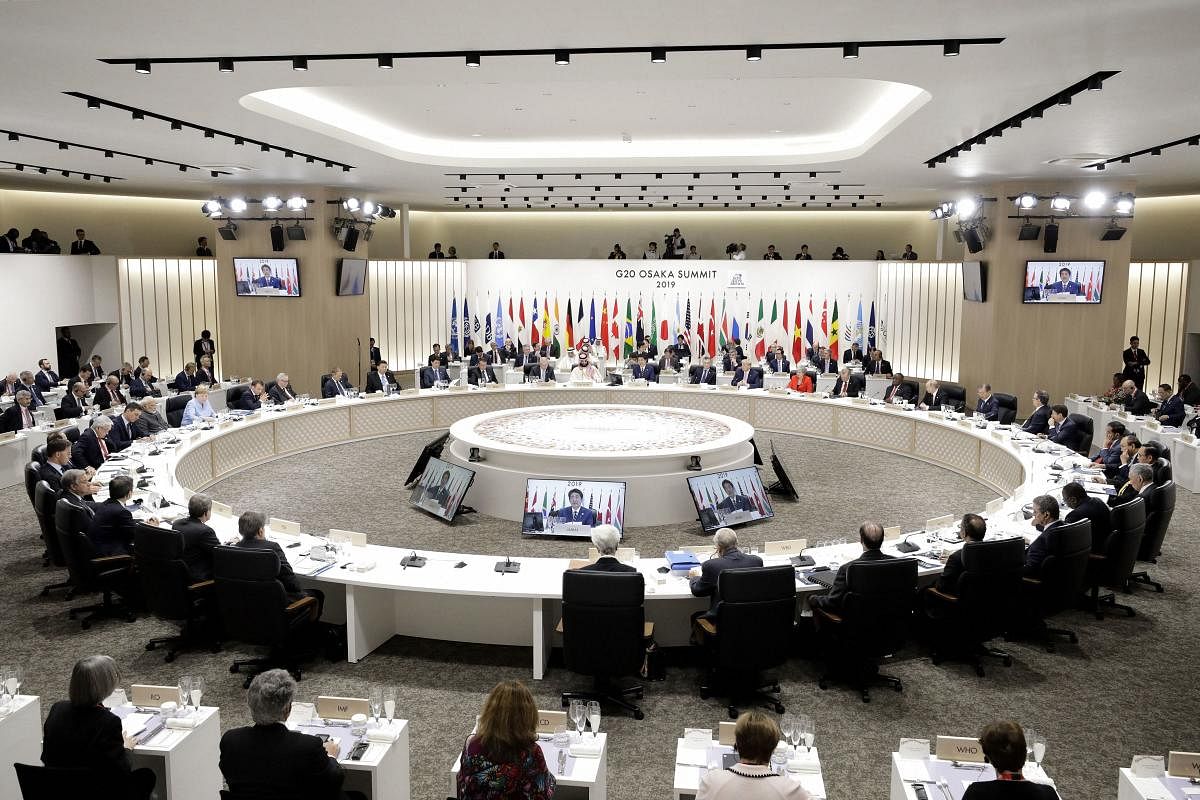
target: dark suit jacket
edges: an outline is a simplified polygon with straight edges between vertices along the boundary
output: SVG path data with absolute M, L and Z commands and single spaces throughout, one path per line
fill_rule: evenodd
M 194 343 L 193 350 L 194 358 L 198 361 L 201 356 L 208 355 L 215 360 L 216 354 L 216 345 L 215 338 L 211 338 L 207 341 L 199 337 Z M 208 349 L 204 348 L 207 343 Z
M 8 432 L 19 431 L 23 429 L 23 419 L 22 408 L 15 403 L 0 414 L 0 432 Z M 29 407 L 31 418 L 33 413 L 32 402 Z M 32 423 L 37 424 L 36 418 Z
M 267 800 L 333 800 L 342 796 L 341 789 L 344 776 L 340 765 L 326 753 L 320 738 L 288 729 L 282 723 L 230 729 L 221 737 L 219 765 L 228 787 L 235 796 Z
M 278 543 L 267 539 L 243 539 L 237 542 L 235 546 L 252 549 L 265 549 L 272 550 L 277 555 L 280 566 L 277 578 L 283 585 L 289 597 L 293 601 L 305 595 L 304 594 L 282 549 Z
M 1182 401 L 1187 406 L 1194 406 L 1200 404 L 1200 384 L 1193 382 L 1182 390 Z
M 521 358 L 522 353 L 514 347 L 510 349 L 506 347 L 500 349 L 502 361 L 503 360 L 511 363 Z
M 849 564 L 853 563 L 853 560 L 842 564 L 839 568 L 830 591 L 825 595 L 810 599 L 810 605 L 814 600 L 822 608 L 836 612 L 842 607 L 848 592 L 847 579 L 847 572 Z M 876 561 L 894 558 L 878 550 L 864 550 L 857 560 L 868 561 Z
M 220 543 L 213 529 L 199 520 L 192 517 L 188 517 L 174 521 L 172 529 L 181 533 L 184 541 L 183 560 L 187 563 L 190 576 L 197 581 L 212 578 L 213 551 Z
M 127 448 L 137 436 L 134 428 L 124 419 L 122 414 L 110 417 L 114 424 L 105 440 L 110 452 L 118 452 Z
M 232 408 L 239 410 L 250 412 L 260 409 L 262 402 L 260 398 L 256 397 L 248 386 L 243 391 L 238 394 L 235 399 Z
M 1123 362 L 1125 366 L 1123 373 L 1126 378 L 1133 380 L 1144 378 L 1145 369 L 1151 362 L 1145 350 L 1140 348 L 1135 356 L 1132 348 L 1126 348 L 1123 352 Z
M 704 383 L 711 385 L 715 385 L 716 381 L 716 369 L 712 367 L 708 368 L 706 373 L 702 366 L 696 365 L 691 368 L 690 382 L 695 384 Z
M 163 431 L 169 427 L 167 423 L 158 413 L 153 413 L 143 412 L 133 427 L 135 438 L 142 438 L 154 435 Z
M 1092 534 L 1092 552 L 1099 553 L 1103 552 L 1107 540 L 1113 529 L 1110 510 L 1103 500 L 1089 496 L 1076 508 L 1069 511 L 1064 521 L 1069 524 L 1082 519 L 1087 519 L 1091 522 Z
M 1027 576 L 1034 576 L 1040 571 L 1041 565 L 1048 555 L 1050 550 L 1050 539 L 1055 538 L 1055 530 L 1064 523 L 1057 520 L 1045 526 L 1041 533 L 1029 546 L 1026 552 L 1023 574 Z
M 852 374 L 848 382 L 847 397 L 858 397 L 862 389 L 862 378 Z M 840 376 L 835 383 L 831 395 L 837 397 L 842 395 L 843 384 L 843 380 Z
M 633 379 L 644 379 L 650 382 L 658 382 L 658 375 L 656 367 L 652 364 L 648 363 L 644 368 L 639 365 L 635 365 L 632 369 L 632 375 Z
M 1131 483 L 1127 481 L 1118 488 L 1118 492 L 1108 498 L 1107 505 L 1111 508 L 1131 501 L 1140 496 L 1148 500 L 1153 490 L 1152 486 L 1148 485 L 1139 492 L 1134 489 Z
M 381 351 L 379 347 L 369 347 L 369 359 L 372 364 L 378 364 L 382 359 Z
M 964 570 L 961 549 L 949 555 L 937 580 L 936 587 L 939 591 L 955 594 L 957 590 L 957 581 Z
M 595 511 L 589 507 L 581 506 L 578 513 L 578 519 L 573 519 L 574 513 L 569 505 L 557 510 L 554 515 L 558 519 L 568 522 L 575 521 L 593 528 L 597 524 Z
M 1110 468 L 1115 471 L 1120 465 L 1120 454 L 1121 450 L 1120 441 L 1116 440 L 1110 447 L 1102 447 L 1094 458 L 1092 462 L 1104 466 L 1107 472 Z
M 189 376 L 185 371 L 181 370 L 175 377 L 174 382 L 174 387 L 177 392 L 191 392 L 198 384 L 198 380 L 195 375 Z
M 715 620 L 719 599 L 717 591 L 719 574 L 726 569 L 735 568 L 758 567 L 764 565 L 760 556 L 743 553 L 734 547 L 721 556 L 708 559 L 701 564 L 701 575 L 690 580 L 690 590 L 695 597 L 710 597 L 710 607 L 705 616 Z
M 626 572 L 637 572 L 636 567 L 621 562 L 612 556 L 601 556 L 597 561 L 578 569 L 593 571 Z
M 1175 394 L 1161 403 L 1155 413 L 1156 417 L 1159 418 L 1165 416 L 1169 419 L 1162 420 L 1163 424 L 1178 427 L 1182 425 L 1185 415 L 1185 408 L 1182 399 L 1179 394 Z
M 94 400 L 94 404 L 103 409 L 108 409 L 116 405 L 123 406 L 128 400 L 119 389 L 114 393 L 110 392 L 107 386 L 102 386 L 95 390 Z
M 98 470 L 104 461 L 96 434 L 94 429 L 89 428 L 82 433 L 72 447 L 72 454 L 71 459 L 72 463 L 82 468 L 90 466 Z
M 761 368 L 756 367 L 752 367 L 748 370 L 748 374 L 743 374 L 743 369 L 739 367 L 734 373 L 731 383 L 731 385 L 737 386 L 742 385 L 743 380 L 748 388 L 755 389 L 763 387 L 763 372 Z
M 539 365 L 535 362 L 534 366 L 526 374 L 526 380 L 532 382 L 541 382 L 544 377 L 546 381 L 555 381 L 555 376 L 553 365 L 547 367 L 545 375 L 543 376 Z
M 431 388 L 438 381 L 450 382 L 450 377 L 447 370 L 443 367 L 426 367 L 421 370 L 420 377 L 421 388 Z
M 140 377 L 132 379 L 128 386 L 128 391 L 130 396 L 135 399 L 141 399 L 147 396 L 152 395 L 158 396 L 160 392 L 152 387 L 149 382 L 145 381 Z
M 999 416 L 999 410 L 998 401 L 993 394 L 986 399 L 978 399 L 975 413 L 990 421 L 998 420 Z
M 274 403 L 281 404 L 290 400 L 294 400 L 297 396 L 290 384 L 286 389 L 276 384 L 270 390 L 269 395 Z
M 448 352 L 443 350 L 436 354 L 430 354 L 427 359 L 427 366 L 434 366 L 435 361 L 444 366 L 448 365 L 449 361 L 449 356 Z
M 856 360 L 865 363 L 868 359 L 867 355 L 862 351 L 860 349 L 856 354 L 852 349 L 848 349 L 843 354 L 842 360 L 843 364 L 848 364 Z
M 733 497 L 727 496 L 717 503 L 717 508 L 729 512 L 738 510 L 749 511 L 754 511 L 755 507 L 747 496 L 734 493 Z
M 373 370 L 368 374 L 366 382 L 366 390 L 368 393 L 383 391 L 383 385 L 379 374 L 377 370 Z M 388 379 L 389 387 L 399 388 L 398 384 L 392 372 L 387 370 L 386 374 Z
M 1070 446 L 1076 437 L 1078 425 L 1069 418 L 1066 418 L 1049 434 L 1048 439 L 1053 442 Z
M 60 402 L 59 407 L 68 418 L 75 418 L 81 416 L 83 412 L 81 402 L 73 393 L 69 392 L 65 394 Z
M 864 370 L 867 374 L 878 375 L 888 375 L 892 374 L 892 367 L 889 361 L 885 359 L 877 361 L 871 360 L 864 363 Z
M 343 390 L 347 394 L 354 393 L 354 388 L 344 376 L 341 381 L 335 381 L 332 377 L 325 382 L 322 391 L 322 397 L 327 398 L 336 397 L 343 394 Z
M 136 525 L 131 512 L 116 500 L 111 498 L 95 506 L 95 513 L 88 530 L 88 536 L 91 540 L 98 556 L 125 554 L 132 552 L 132 547 Z
M 61 480 L 62 473 L 56 466 L 46 462 L 39 467 L 39 479 L 47 482 L 56 494 L 62 491 Z M 64 471 L 73 467 L 69 462 L 61 468 Z
M 838 365 L 836 360 L 831 358 L 825 359 L 817 358 L 812 360 L 813 364 L 820 373 L 827 374 L 836 373 L 838 370 Z
M 973 783 L 967 787 L 961 800 L 1058 800 L 1058 795 L 1052 787 L 1024 780 L 1018 781 L 1007 781 L 993 780 Z
M 74 706 L 68 701 L 60 701 L 53 704 L 44 725 L 43 736 L 42 763 L 48 767 L 92 769 L 109 774 L 130 772 L 131 767 L 128 754 L 124 747 L 120 718 L 107 709 L 99 706 Z
M 885 393 L 884 401 L 890 403 L 897 399 L 910 403 L 915 401 L 915 392 L 912 386 L 906 383 L 900 383 L 902 384 L 889 386 Z
M 936 395 L 926 392 L 921 402 L 928 410 L 940 410 L 947 399 L 947 395 L 939 390 Z
M 91 496 L 83 498 L 65 491 L 61 494 L 60 499 L 64 499 L 77 508 L 82 510 L 86 519 L 90 520 L 94 517 L 97 504 L 93 502 Z
M 1126 399 L 1125 406 L 1125 410 L 1129 413 L 1138 416 L 1148 414 L 1151 410 L 1151 402 L 1148 396 L 1142 390 L 1136 390 Z
M 58 374 L 51 370 L 48 374 L 40 369 L 35 375 L 35 384 L 41 391 L 45 392 L 50 390 L 58 384 L 60 380 Z
M 100 255 L 101 253 L 99 249 L 92 240 L 88 239 L 80 240 L 77 239 L 71 242 L 70 255 Z
M 493 367 L 486 365 L 483 367 L 468 367 L 468 383 L 472 385 L 478 385 L 482 376 L 484 370 L 486 370 L 486 376 L 489 383 L 498 383 L 494 372 Z
M 773 372 L 789 372 L 790 368 L 790 363 L 786 357 L 778 360 L 775 358 L 773 354 L 768 354 L 766 358 L 766 362 Z
M 211 386 L 218 382 L 214 372 L 206 368 L 198 366 L 194 378 L 195 385 L 206 384 Z
M 31 408 L 36 408 L 46 404 L 45 398 L 35 379 L 34 384 L 28 385 L 18 382 L 16 391 L 28 391 L 31 396 Z
M 1050 413 L 1049 407 L 1044 405 L 1036 408 L 1034 412 L 1027 418 L 1022 426 L 1021 430 L 1033 434 L 1040 434 L 1047 433 L 1049 429 Z

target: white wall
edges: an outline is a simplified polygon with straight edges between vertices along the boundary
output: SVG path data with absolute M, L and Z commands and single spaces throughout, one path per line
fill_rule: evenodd
M 5 315 L 4 335 L 0 335 L 0 371 L 36 370 L 37 359 L 46 357 L 56 362 L 56 327 L 104 324 L 115 327 L 118 313 L 115 257 L 101 256 L 6 255 L 0 258 L 0 298 L 4 299 Z M 120 363 L 120 341 L 108 328 L 95 328 L 86 336 L 76 335 L 84 349 L 81 362 L 97 351 L 103 358 L 105 365 L 115 369 Z

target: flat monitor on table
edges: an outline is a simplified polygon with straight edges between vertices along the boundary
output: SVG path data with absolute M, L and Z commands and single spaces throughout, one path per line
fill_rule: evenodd
M 773 517 L 773 510 L 756 468 L 752 466 L 728 471 L 705 474 L 687 478 L 688 486 L 704 532 L 712 532 L 722 527 L 730 527 Z
M 410 505 L 448 522 L 452 521 L 475 477 L 475 471 L 431 456 L 427 463 L 423 474 L 412 490 L 409 500 Z
M 586 539 L 590 537 L 592 527 L 603 524 L 611 524 L 623 533 L 624 504 L 626 485 L 625 481 L 603 481 L 544 478 L 528 478 L 522 517 L 522 535 L 557 536 Z

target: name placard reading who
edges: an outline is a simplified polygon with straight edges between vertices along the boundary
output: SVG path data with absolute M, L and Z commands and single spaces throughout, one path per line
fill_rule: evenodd
M 936 755 L 938 759 L 963 762 L 984 762 L 984 754 L 977 738 L 967 737 L 937 736 Z

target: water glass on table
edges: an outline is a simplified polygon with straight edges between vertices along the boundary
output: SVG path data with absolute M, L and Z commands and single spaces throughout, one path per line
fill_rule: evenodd
M 599 701 L 591 701 L 587 703 L 587 715 L 592 733 L 594 739 L 597 735 L 599 730 L 601 719 L 601 711 Z

